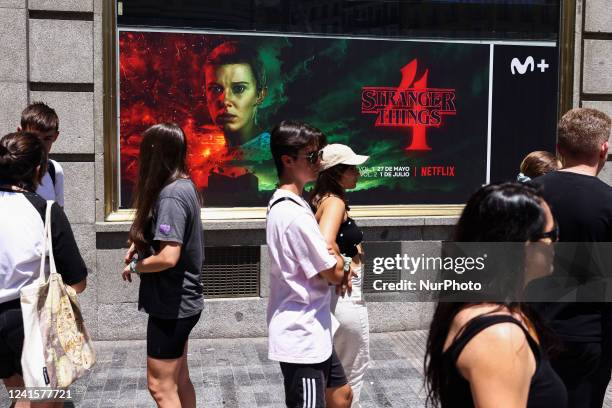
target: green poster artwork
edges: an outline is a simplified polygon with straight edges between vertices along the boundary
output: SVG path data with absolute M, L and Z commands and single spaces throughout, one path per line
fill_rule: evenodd
M 481 44 L 305 37 L 228 35 L 213 33 L 120 31 L 120 118 L 121 206 L 129 207 L 136 174 L 138 149 L 141 131 L 160 121 L 176 121 L 185 130 L 189 143 L 189 160 L 193 181 L 202 190 L 206 207 L 264 207 L 277 184 L 276 171 L 269 148 L 270 130 L 284 119 L 304 121 L 322 130 L 330 143 L 345 143 L 359 154 L 369 155 L 370 159 L 359 169 L 361 177 L 356 188 L 347 194 L 350 205 L 462 204 L 475 189 L 486 181 L 489 92 L 489 45 Z

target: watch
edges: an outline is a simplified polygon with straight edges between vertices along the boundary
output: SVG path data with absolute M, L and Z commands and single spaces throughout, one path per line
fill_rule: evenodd
M 136 265 L 138 261 L 138 259 L 137 258 L 133 258 L 129 265 L 130 271 L 130 272 L 134 274 L 140 275 L 140 271 L 139 273 L 136 269 Z

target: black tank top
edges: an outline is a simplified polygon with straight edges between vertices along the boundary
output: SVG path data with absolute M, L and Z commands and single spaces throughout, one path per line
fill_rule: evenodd
M 349 217 L 340 225 L 336 238 L 336 242 L 342 254 L 348 257 L 353 258 L 358 252 L 358 246 L 363 240 L 363 231 L 358 227 L 353 219 Z
M 443 364 L 445 389 L 440 396 L 441 408 L 473 408 L 474 406 L 469 382 L 461 376 L 456 367 L 456 362 L 461 352 L 470 340 L 481 331 L 493 325 L 508 322 L 517 324 L 524 332 L 535 359 L 536 368 L 532 378 L 528 396 L 527 408 L 563 408 L 567 406 L 567 392 L 563 383 L 551 366 L 542 349 L 519 321 L 509 315 L 484 315 L 472 319 L 443 355 Z

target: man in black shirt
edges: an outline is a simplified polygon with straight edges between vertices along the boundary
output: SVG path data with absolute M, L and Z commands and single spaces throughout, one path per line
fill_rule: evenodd
M 612 188 L 596 177 L 603 167 L 608 155 L 611 120 L 606 114 L 593 109 L 577 108 L 566 113 L 559 122 L 557 149 L 564 162 L 564 169 L 550 173 L 533 180 L 542 187 L 542 195 L 550 206 L 560 230 L 560 242 L 612 242 Z M 562 352 L 552 360 L 553 366 L 563 380 L 568 390 L 569 407 L 589 408 L 602 406 L 605 393 L 611 374 L 612 339 L 608 329 L 610 319 L 607 304 L 597 303 L 574 302 L 536 305 L 543 317 L 562 341 Z M 583 260 L 576 260 L 569 271 L 571 276 L 582 282 L 586 279 Z

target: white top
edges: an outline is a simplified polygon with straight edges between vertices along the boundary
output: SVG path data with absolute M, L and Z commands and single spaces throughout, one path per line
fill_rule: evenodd
M 0 303 L 19 298 L 21 288 L 29 284 L 39 276 L 41 257 L 43 249 L 44 225 L 41 216 L 23 194 L 0 191 Z
M 268 207 L 278 199 L 285 196 L 291 198 L 301 205 L 288 200 L 277 203 L 267 214 L 266 239 L 271 261 L 269 286 L 270 290 L 267 310 L 269 358 L 276 361 L 303 364 L 313 364 L 323 362 L 332 355 L 332 340 L 330 302 L 330 294 L 328 282 L 317 274 L 336 265 L 336 258 L 329 254 L 326 243 L 314 216 L 307 203 L 299 196 L 289 191 L 277 189 L 273 195 Z
M 64 207 L 64 176 L 63 169 L 57 161 L 51 160 L 49 161 L 53 163 L 55 170 L 55 184 L 52 180 L 48 170 L 45 174 L 40 185 L 37 187 L 36 193 L 46 200 L 52 200 L 62 207 Z

